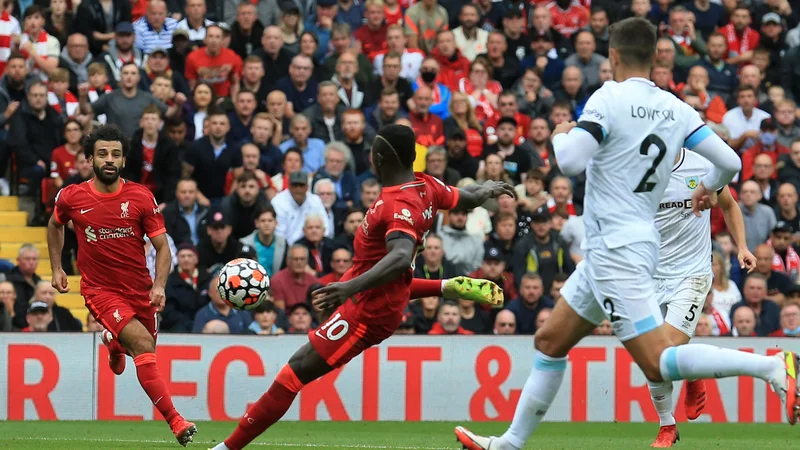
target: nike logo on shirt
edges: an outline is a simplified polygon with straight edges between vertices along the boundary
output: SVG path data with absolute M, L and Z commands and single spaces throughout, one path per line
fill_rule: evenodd
M 84 214 L 91 211 L 96 208 L 90 208 L 88 209 L 81 209 L 80 212 L 82 214 Z

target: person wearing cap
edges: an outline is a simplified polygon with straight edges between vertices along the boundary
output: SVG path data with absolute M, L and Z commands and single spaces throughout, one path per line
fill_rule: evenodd
M 533 70 L 540 74 L 542 84 L 545 88 L 550 90 L 555 89 L 558 85 L 563 71 L 566 66 L 564 62 L 555 50 L 554 34 L 550 31 L 545 31 L 538 34 L 533 34 L 531 45 L 532 52 L 520 64 L 522 71 Z M 542 7 L 538 7 L 535 11 L 548 11 Z
M 272 205 L 275 210 L 278 223 L 276 234 L 292 244 L 303 237 L 303 226 L 306 216 L 310 214 L 317 214 L 323 217 L 327 215 L 324 205 L 320 197 L 308 191 L 309 176 L 307 172 L 300 170 L 289 174 L 289 188 L 278 193 L 272 200 Z
M 106 66 L 109 77 L 109 82 L 112 87 L 116 88 L 120 80 L 121 74 L 121 68 L 124 63 L 132 60 L 137 67 L 142 68 L 147 55 L 133 46 L 135 37 L 133 26 L 130 22 L 119 22 L 114 29 L 114 38 L 108 42 L 107 49 L 98 56 Z
M 440 31 L 447 30 L 449 25 L 449 16 L 447 10 L 442 6 L 438 4 L 437 0 L 423 0 L 413 5 L 407 9 L 404 16 L 405 32 L 408 37 L 408 46 L 411 48 L 416 48 L 428 53 L 434 48 L 436 36 Z
M 160 48 L 168 49 L 172 47 L 172 33 L 177 27 L 177 20 L 171 17 L 167 17 L 167 8 L 166 3 L 162 0 L 151 0 L 148 4 L 146 14 L 132 24 L 135 32 L 135 41 L 134 46 L 144 53 L 148 54 L 155 48 L 162 47 Z
M 243 244 L 232 235 L 232 227 L 230 219 L 222 209 L 217 207 L 210 210 L 205 219 L 206 236 L 202 238 L 198 246 L 199 260 L 199 265 L 202 270 L 207 270 L 217 264 L 225 264 L 234 259 L 241 252 Z
M 313 317 L 311 307 L 305 303 L 298 303 L 287 309 L 288 319 L 290 325 L 287 331 L 288 334 L 292 334 L 305 335 L 313 328 Z
M 480 163 L 480 170 L 485 170 L 485 158 L 491 154 L 497 154 L 503 157 L 504 161 L 504 167 L 506 172 L 512 180 L 514 184 L 518 184 L 524 181 L 528 171 L 533 168 L 531 158 L 527 152 L 522 148 L 514 143 L 517 131 L 517 123 L 515 119 L 511 117 L 501 117 L 497 124 L 496 130 L 497 136 L 497 143 L 485 147 L 482 154 L 482 159 Z
M 772 117 L 768 113 L 756 107 L 758 94 L 757 87 L 750 85 L 740 85 L 736 91 L 736 102 L 738 106 L 729 110 L 723 117 L 722 124 L 728 129 L 730 134 L 729 145 L 735 150 L 747 149 L 756 144 L 760 134 L 760 128 L 763 121 Z
M 25 305 L 28 309 L 28 314 L 22 317 L 23 321 L 18 327 L 25 331 L 26 321 L 28 326 L 36 329 L 27 331 L 71 332 L 79 332 L 83 331 L 83 327 L 80 321 L 73 316 L 69 309 L 59 306 L 55 301 L 56 290 L 52 286 L 50 282 L 45 280 L 41 280 L 35 284 L 34 294 Z M 47 316 L 35 315 L 31 317 L 31 308 L 36 306 L 35 312 L 47 312 Z
M 790 224 L 784 221 L 779 221 L 773 229 L 767 244 L 773 248 L 774 254 L 772 265 L 772 270 L 786 275 L 795 283 L 796 283 L 800 274 L 800 258 L 792 245 L 793 237 L 793 230 Z
M 29 325 L 19 330 L 23 332 L 45 332 L 49 331 L 49 326 L 53 321 L 53 316 L 52 312 L 46 303 L 41 301 L 32 301 L 27 311 L 26 318 Z
M 206 305 L 199 309 L 195 315 L 191 332 L 194 333 L 203 333 L 207 323 L 214 321 L 221 321 L 228 325 L 229 334 L 246 334 L 249 326 L 253 319 L 250 312 L 231 308 L 227 303 L 222 300 L 219 291 L 216 287 L 218 283 L 219 275 L 218 271 L 212 275 L 207 288 L 202 289 L 201 294 L 201 304 Z
M 161 321 L 158 329 L 163 332 L 184 333 L 191 332 L 195 316 L 200 309 L 204 306 L 203 299 L 209 287 L 209 280 L 210 276 L 206 271 L 198 269 L 199 255 L 197 248 L 192 243 L 182 243 L 177 248 L 177 266 L 169 275 L 165 288 L 166 301 L 164 309 L 161 313 Z
M 479 168 L 479 161 L 467 151 L 467 143 L 465 131 L 460 128 L 455 127 L 450 129 L 446 136 L 445 142 L 447 149 L 447 168 L 454 170 L 458 173 L 459 178 L 475 178 Z
M 202 45 L 206 34 L 206 27 L 214 23 L 214 22 L 206 18 L 207 9 L 205 0 L 186 0 L 185 7 L 185 17 L 177 23 L 177 29 L 186 31 L 190 40 L 196 45 Z
M 787 28 L 792 28 L 796 26 L 800 23 L 800 12 L 797 11 L 797 2 L 780 0 L 766 0 L 768 1 L 758 2 L 752 5 L 753 15 L 754 20 L 753 27 L 759 29 L 770 15 L 774 15 L 778 23 Z
M 741 180 L 748 180 L 753 176 L 755 160 L 758 155 L 764 154 L 770 157 L 773 167 L 777 164 L 779 156 L 785 154 L 789 154 L 790 150 L 777 142 L 778 133 L 777 124 L 772 117 L 761 120 L 760 131 L 757 142 L 742 154 L 742 169 L 740 177 Z M 771 176 L 772 179 L 777 179 L 777 173 L 773 172 Z
M 516 298 L 518 294 L 515 284 L 514 277 L 506 263 L 503 250 L 488 243 L 485 244 L 483 260 L 480 267 L 468 275 L 470 278 L 483 279 L 489 280 L 502 287 L 505 297 L 511 299 Z
M 571 274 L 575 268 L 575 264 L 570 256 L 569 245 L 564 242 L 556 231 L 551 229 L 551 215 L 547 207 L 543 206 L 532 213 L 530 227 L 533 232 L 520 239 L 512 252 L 512 268 L 516 280 L 521 280 L 524 274 L 528 272 L 538 273 L 542 277 L 545 289 L 548 293 L 555 273 L 562 273 Z
M 477 55 L 485 52 L 488 38 L 489 32 L 479 26 L 480 18 L 480 6 L 475 3 L 467 3 L 462 5 L 461 9 L 458 16 L 459 26 L 453 29 L 456 44 L 462 55 L 470 61 L 474 60 Z
M 521 8 L 512 7 L 506 12 L 502 22 L 502 30 L 506 40 L 507 48 L 505 54 L 511 59 L 516 59 L 518 62 L 525 58 L 530 51 L 531 37 L 525 32 L 526 25 L 526 21 Z M 521 7 L 525 9 L 526 13 L 529 13 L 527 5 L 521 1 Z
M 147 58 L 143 68 L 141 70 L 139 88 L 144 91 L 153 93 L 162 101 L 169 104 L 177 93 L 181 93 L 185 96 L 189 95 L 191 91 L 187 82 L 182 73 L 171 67 L 171 61 L 168 51 L 162 48 L 155 48 L 150 53 Z M 159 77 L 164 78 L 163 81 L 157 81 Z M 169 81 L 168 86 L 164 81 Z

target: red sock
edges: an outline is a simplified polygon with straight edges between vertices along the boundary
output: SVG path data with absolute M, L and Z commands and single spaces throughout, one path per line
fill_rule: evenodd
M 413 299 L 428 297 L 442 297 L 442 280 L 430 280 L 417 278 L 413 278 L 410 287 L 411 293 L 410 298 Z
M 134 358 L 134 363 L 136 367 L 138 379 L 142 387 L 158 410 L 169 424 L 171 425 L 174 419 L 180 417 L 172 402 L 171 397 L 166 384 L 159 371 L 156 362 L 156 357 L 154 353 L 145 353 Z
M 287 412 L 303 385 L 288 364 L 283 366 L 268 391 L 255 403 L 249 409 L 245 415 L 241 418 L 237 427 L 231 435 L 224 442 L 227 447 L 232 450 L 240 450 L 278 421 Z

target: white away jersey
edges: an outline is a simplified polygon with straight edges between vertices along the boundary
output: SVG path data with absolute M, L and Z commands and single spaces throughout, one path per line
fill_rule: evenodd
M 641 78 L 631 78 L 619 83 L 609 80 L 589 98 L 577 126 L 590 132 L 600 144 L 598 150 L 592 156 L 586 168 L 586 193 L 584 205 L 584 218 L 586 233 L 583 249 L 597 248 L 602 242 L 611 249 L 637 242 L 659 242 L 659 235 L 654 224 L 654 218 L 668 181 L 673 164 L 682 146 L 692 148 L 711 133 L 696 111 L 673 95 L 658 88 L 651 81 Z
M 702 178 L 713 169 L 712 163 L 697 153 L 682 149 L 678 161 L 674 166 L 655 218 L 655 222 L 661 237 L 658 266 L 654 276 L 658 278 L 685 278 L 694 276 L 711 274 L 711 249 L 710 210 L 703 211 L 700 218 L 693 214 L 691 199 L 693 192 Z

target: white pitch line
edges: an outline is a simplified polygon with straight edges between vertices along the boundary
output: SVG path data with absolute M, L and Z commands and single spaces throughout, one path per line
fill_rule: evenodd
M 351 445 L 329 444 L 304 444 L 255 442 L 249 445 L 256 446 L 278 447 L 289 448 L 325 448 L 348 449 L 383 450 L 451 450 L 451 448 L 445 447 L 392 446 L 370 445 L 361 445 L 357 444 Z M 7 441 L 29 441 L 80 442 L 115 443 L 135 443 L 160 444 L 171 443 L 171 440 L 120 439 L 82 438 L 62 438 L 40 437 L 21 437 L 19 438 L 0 438 L 0 442 Z M 212 442 L 196 441 L 192 444 L 199 445 L 212 445 Z

